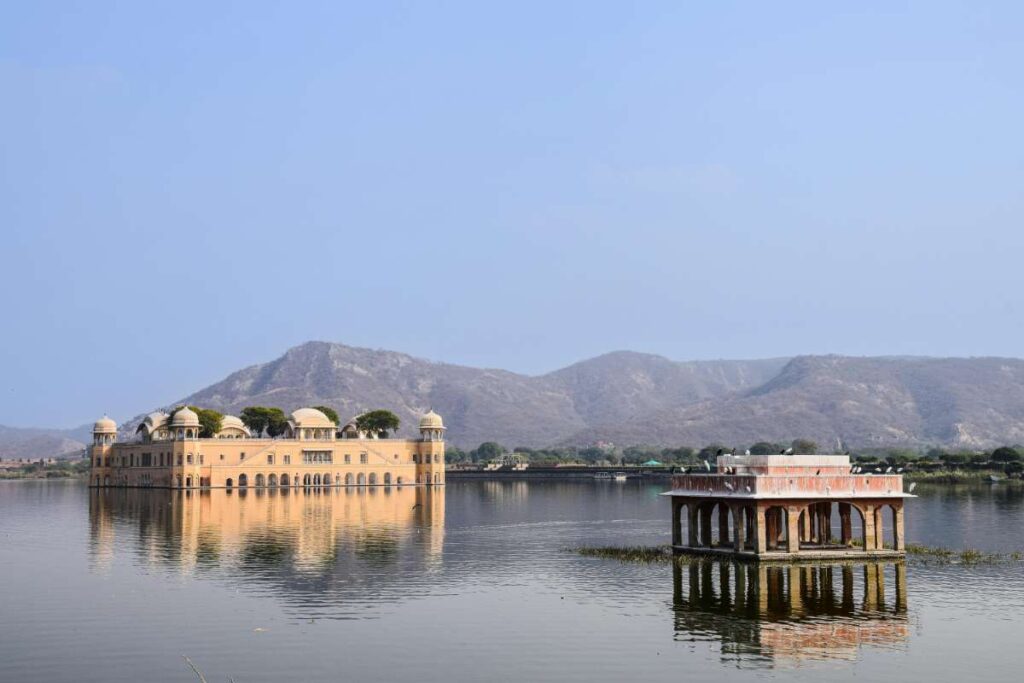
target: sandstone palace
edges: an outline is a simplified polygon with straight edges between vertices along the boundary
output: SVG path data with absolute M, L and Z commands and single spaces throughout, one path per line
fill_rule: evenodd
M 354 420 L 340 428 L 318 409 L 305 408 L 294 411 L 281 438 L 255 438 L 237 416 L 223 416 L 220 429 L 212 438 L 200 438 L 201 428 L 198 414 L 184 406 L 171 415 L 161 412 L 150 413 L 137 428 L 134 441 L 118 441 L 117 423 L 105 416 L 94 424 L 91 457 L 90 486 L 182 488 L 250 488 L 310 486 L 439 485 L 444 484 L 444 426 L 441 417 L 432 411 L 422 416 L 419 425 L 420 439 L 381 438 L 359 431 Z

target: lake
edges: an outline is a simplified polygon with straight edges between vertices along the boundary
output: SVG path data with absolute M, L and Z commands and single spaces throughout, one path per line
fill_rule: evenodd
M 1017 680 L 1024 665 L 1024 565 L 855 564 L 768 568 L 711 561 L 642 565 L 581 556 L 568 550 L 583 545 L 654 545 L 669 541 L 669 502 L 658 496 L 665 484 L 596 482 L 454 481 L 439 489 L 395 488 L 183 493 L 158 490 L 90 490 L 77 481 L 0 481 L 0 681 L 196 681 L 183 654 L 211 681 L 237 681 L 611 681 L 880 680 Z M 1024 492 L 1004 484 L 961 487 L 919 486 L 907 509 L 908 542 L 1006 552 L 1024 549 Z

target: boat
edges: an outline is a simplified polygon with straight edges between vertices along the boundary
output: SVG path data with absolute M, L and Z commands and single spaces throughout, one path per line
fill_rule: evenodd
M 625 482 L 627 479 L 627 473 L 619 471 L 621 472 L 614 472 L 613 479 L 618 482 Z
M 594 474 L 594 478 L 598 480 L 612 480 L 612 475 L 608 472 L 602 471 Z

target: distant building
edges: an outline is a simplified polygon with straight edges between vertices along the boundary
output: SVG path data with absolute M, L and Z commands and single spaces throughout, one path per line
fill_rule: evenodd
M 672 501 L 672 545 L 679 551 L 744 556 L 760 559 L 782 559 L 881 556 L 902 556 L 905 552 L 903 503 L 910 495 L 903 492 L 903 475 L 889 471 L 864 471 L 852 466 L 847 455 L 720 455 L 713 471 L 695 470 L 672 478 L 672 489 L 664 494 Z M 885 535 L 885 515 L 890 518 L 888 541 Z M 688 532 L 683 536 L 684 514 Z
M 352 421 L 340 429 L 321 411 L 307 407 L 292 412 L 283 438 L 254 438 L 239 418 L 229 415 L 222 418 L 220 431 L 212 438 L 199 438 L 201 427 L 197 413 L 183 406 L 172 417 L 162 411 L 149 414 L 138 427 L 134 441 L 118 441 L 117 424 L 106 416 L 96 422 L 93 429 L 93 443 L 89 449 L 91 486 L 182 488 L 266 488 L 304 486 L 444 485 L 444 424 L 440 415 L 430 410 L 419 421 L 420 439 L 372 438 L 358 431 Z

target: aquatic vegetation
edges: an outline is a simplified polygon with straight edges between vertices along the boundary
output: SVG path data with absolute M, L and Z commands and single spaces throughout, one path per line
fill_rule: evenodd
M 608 546 L 575 548 L 575 552 L 583 556 L 607 559 L 615 559 L 621 562 L 652 563 L 660 563 L 673 562 L 680 556 L 674 555 L 670 546 L 666 545 L 658 546 L 630 546 L 620 547 Z

